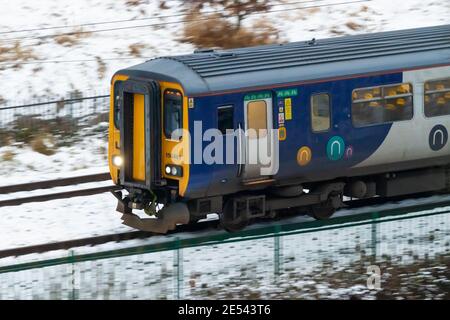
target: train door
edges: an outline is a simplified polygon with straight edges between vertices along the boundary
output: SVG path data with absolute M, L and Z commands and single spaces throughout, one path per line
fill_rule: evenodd
M 243 158 L 245 160 L 244 165 L 243 176 L 244 182 L 251 182 L 257 180 L 266 180 L 271 179 L 271 176 L 275 174 L 278 169 L 278 140 L 274 130 L 273 121 L 273 101 L 271 92 L 255 94 L 247 95 L 244 100 L 244 111 L 245 133 L 243 141 L 245 154 Z
M 119 94 L 123 102 L 121 108 L 121 153 L 125 155 L 124 164 L 124 170 L 121 171 L 121 181 L 127 186 L 151 189 L 151 184 L 158 176 L 155 169 L 157 156 L 151 153 L 159 149 L 156 134 L 159 129 L 159 120 L 157 90 L 157 86 L 155 82 L 144 83 L 127 80 L 123 85 Z

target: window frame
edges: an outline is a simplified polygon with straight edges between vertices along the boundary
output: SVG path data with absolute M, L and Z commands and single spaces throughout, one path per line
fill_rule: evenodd
M 221 131 L 221 130 L 219 127 L 219 113 L 222 109 L 223 110 L 231 109 L 232 115 L 232 128 L 230 129 L 234 130 L 235 122 L 234 123 L 235 117 L 235 111 L 234 104 L 223 104 L 225 105 L 220 105 L 217 109 L 216 116 L 217 114 L 217 128 L 221 133 L 223 135 L 227 135 L 226 130 L 225 133 Z M 229 129 L 228 127 L 227 130 Z
M 330 92 L 325 91 L 323 92 L 317 92 L 310 95 L 310 114 L 311 132 L 315 134 L 326 133 L 330 132 L 333 126 L 332 102 L 332 96 Z M 313 105 L 312 101 L 314 96 L 319 96 L 321 95 L 327 95 L 329 103 L 328 102 L 329 112 L 329 125 L 328 129 L 325 130 L 315 131 L 313 125 Z
M 251 136 L 249 133 L 249 139 L 262 139 L 267 137 L 269 128 L 268 124 L 269 114 L 267 110 L 268 106 L 266 99 L 257 99 L 259 100 L 255 100 L 247 101 L 246 112 L 246 121 L 248 126 L 247 130 L 252 129 L 256 129 L 251 127 L 250 128 L 249 113 L 250 107 L 249 109 L 250 104 L 259 102 L 263 102 L 264 103 L 265 121 L 265 128 L 261 129 L 261 127 L 254 131 L 256 131 L 256 136 Z M 260 136 L 260 130 L 266 130 L 264 136 Z
M 425 101 L 427 93 L 426 88 L 426 84 L 430 82 L 446 81 L 450 81 L 450 77 L 444 77 L 446 78 L 431 79 L 425 80 L 423 83 L 423 115 L 425 119 L 432 119 L 446 116 L 450 116 L 450 112 L 449 114 L 440 115 L 436 116 L 427 116 L 426 113 L 426 101 Z M 442 91 L 442 93 L 446 92 L 450 92 L 450 86 L 448 90 L 447 90 Z
M 172 92 L 176 92 L 180 94 L 181 103 L 180 108 L 180 129 L 183 129 L 184 109 L 183 111 L 184 97 L 181 90 L 168 88 L 164 90 L 163 95 L 163 113 L 162 111 L 163 117 L 162 121 L 163 123 L 162 127 L 164 135 L 164 136 L 166 140 L 179 142 L 181 141 L 183 137 L 181 135 L 179 139 L 172 139 L 171 134 L 167 135 L 166 120 L 166 95 L 168 91 Z
M 121 130 L 120 126 L 121 118 L 121 110 L 120 106 L 123 105 L 123 97 L 120 97 L 119 90 L 120 86 L 124 85 L 122 80 L 117 80 L 114 82 L 113 89 L 113 117 L 114 127 L 115 129 L 120 131 Z M 116 109 L 119 108 L 118 110 Z
M 415 118 L 416 114 L 414 96 L 415 89 L 412 82 L 400 82 L 402 83 L 397 83 L 375 86 L 354 88 L 351 93 L 351 98 L 350 113 L 352 125 L 355 129 L 370 127 L 389 124 L 394 124 L 392 123 L 411 121 Z M 392 121 L 388 121 L 369 124 L 361 125 L 356 125 L 354 121 L 353 110 L 353 104 L 358 103 L 376 101 L 385 101 L 390 99 L 383 95 L 379 98 L 369 99 L 360 99 L 354 100 L 353 97 L 355 91 L 362 90 L 369 90 L 379 88 L 382 90 L 387 87 L 399 86 L 402 85 L 410 85 L 411 90 L 410 94 L 402 94 L 389 97 L 392 98 L 396 98 L 411 97 L 412 105 L 411 107 L 412 111 L 412 115 L 410 119 Z

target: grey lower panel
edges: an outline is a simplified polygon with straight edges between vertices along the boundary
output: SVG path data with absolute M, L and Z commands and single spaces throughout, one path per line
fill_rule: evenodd
M 399 173 L 391 175 L 383 179 L 379 179 L 377 183 L 377 194 L 384 197 L 390 197 L 415 193 L 442 190 L 446 188 L 446 173 L 444 168 L 433 168 L 431 169 L 417 170 Z

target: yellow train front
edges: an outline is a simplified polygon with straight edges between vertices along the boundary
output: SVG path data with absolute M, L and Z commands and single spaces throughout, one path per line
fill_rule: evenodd
M 111 175 L 114 183 L 121 186 L 128 191 L 128 195 L 124 196 L 121 191 L 113 193 L 119 200 L 117 211 L 124 213 L 124 223 L 137 229 L 163 233 L 174 228 L 177 223 L 189 223 L 189 212 L 185 204 L 179 203 L 171 207 L 172 211 L 164 210 L 158 213 L 159 219 L 141 219 L 137 216 L 132 214 L 132 209 L 144 210 L 147 214 L 156 216 L 159 206 L 177 202 L 178 197 L 183 197 L 186 189 L 189 175 L 189 165 L 185 158 L 189 156 L 189 140 L 183 139 L 181 130 L 187 127 L 187 117 L 182 116 L 187 113 L 187 100 L 179 83 L 160 81 L 132 76 L 125 71 L 115 75 L 112 80 L 111 93 L 111 104 L 109 136 L 109 163 Z M 172 133 L 177 133 L 178 128 L 182 136 L 173 137 Z

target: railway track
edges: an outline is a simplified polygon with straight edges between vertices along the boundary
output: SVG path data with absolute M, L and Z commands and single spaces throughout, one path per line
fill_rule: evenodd
M 66 186 L 81 184 L 86 183 L 106 181 L 111 179 L 109 173 L 99 173 L 101 174 L 96 174 L 65 178 L 57 179 L 35 182 L 13 185 L 7 186 L 0 186 L 0 194 L 6 194 L 11 193 L 28 191 L 32 191 L 40 189 L 47 189 Z
M 103 173 L 99 174 L 89 175 L 51 180 L 36 182 L 0 187 L 0 194 L 7 194 L 19 192 L 25 192 L 43 189 L 49 189 L 57 187 L 61 187 L 96 182 L 101 182 L 110 180 L 110 176 L 109 173 Z M 42 202 L 61 199 L 65 199 L 74 197 L 94 195 L 111 191 L 118 190 L 117 186 L 106 186 L 73 190 L 62 192 L 38 195 L 4 200 L 0 200 L 0 207 L 15 206 L 27 203 L 38 202 Z
M 0 258 L 23 256 L 24 255 L 48 252 L 58 250 L 66 250 L 78 247 L 99 245 L 112 242 L 119 242 L 138 239 L 146 239 L 156 235 L 155 234 L 141 231 L 132 231 L 123 233 L 105 235 L 64 241 L 9 249 L 0 250 Z M 400 205 L 393 209 L 387 209 L 377 210 L 374 207 L 373 212 L 377 213 L 378 217 L 385 217 L 418 212 L 446 206 L 450 206 L 450 200 L 438 200 L 431 203 L 406 205 Z M 181 225 L 167 234 L 171 235 L 192 232 L 205 231 L 209 229 L 221 229 L 218 220 L 208 220 L 199 223 L 188 225 Z M 346 202 L 347 208 L 354 209 L 383 204 L 404 200 L 409 198 L 402 196 L 394 199 L 374 198 L 366 200 L 353 200 Z M 346 222 L 342 220 L 347 217 L 340 217 L 338 213 L 336 217 L 326 221 L 313 221 L 307 222 L 317 227 L 317 223 L 322 226 L 333 225 Z M 287 215 L 277 220 L 277 225 L 281 225 L 281 229 L 292 230 L 298 223 L 290 224 L 287 220 L 295 215 Z M 273 221 L 259 224 L 257 229 L 262 229 L 266 228 L 270 233 L 273 228 Z M 361 216 L 360 220 L 367 219 L 367 213 L 363 214 L 355 213 L 352 217 Z M 253 232 L 254 230 L 240 232 L 236 233 L 236 237 L 244 237 L 247 232 Z M 427 194 L 422 194 L 420 199 L 429 195 Z M 265 220 L 258 220 L 261 222 Z

